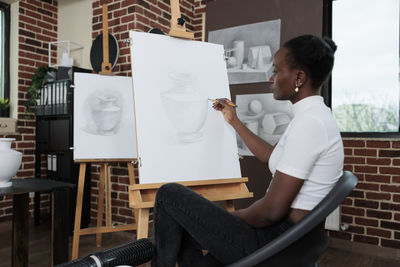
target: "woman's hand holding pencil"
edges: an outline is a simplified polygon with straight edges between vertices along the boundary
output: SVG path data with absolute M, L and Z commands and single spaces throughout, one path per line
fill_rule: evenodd
M 229 100 L 230 99 L 224 98 L 219 98 L 217 99 L 209 99 L 207 100 L 214 101 L 216 103 L 224 104 L 222 103 L 224 103 L 229 105 L 233 107 L 237 107 L 238 106 Z
M 217 99 L 209 99 L 209 100 L 214 102 L 213 105 L 213 107 L 214 109 L 222 112 L 225 120 L 230 124 L 236 119 L 238 119 L 235 111 L 234 108 L 236 105 L 228 99 L 226 98 L 219 98 Z

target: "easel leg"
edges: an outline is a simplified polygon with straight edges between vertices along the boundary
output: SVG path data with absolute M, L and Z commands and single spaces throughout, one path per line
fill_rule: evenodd
M 233 200 L 225 200 L 224 205 L 225 209 L 230 212 L 235 211 L 234 203 Z
M 135 183 L 135 179 L 134 166 L 132 162 L 128 162 L 130 163 L 127 163 L 128 168 L 129 184 L 130 185 L 134 185 Z M 140 210 L 136 208 L 135 210 L 134 208 L 134 215 L 136 226 L 138 225 L 139 211 Z
M 72 255 L 72 260 L 73 260 L 77 259 L 78 255 L 79 245 L 80 232 L 81 220 L 82 204 L 84 189 L 85 174 L 86 170 L 86 164 L 81 162 L 80 167 L 79 178 L 77 194 L 76 209 L 75 215 L 74 234 L 73 238 Z
M 106 204 L 105 210 L 106 214 L 105 215 L 106 221 L 106 225 L 107 227 L 111 227 L 112 226 L 112 222 L 111 215 L 112 217 L 111 210 L 111 166 L 108 166 L 106 170 L 106 175 L 105 194 L 105 206 Z
M 146 238 L 148 237 L 148 231 L 149 213 L 149 208 L 142 208 L 140 209 L 139 209 L 137 221 L 137 239 Z
M 101 164 L 100 171 L 99 184 L 98 203 L 97 225 L 97 227 L 101 227 L 102 225 L 103 215 L 104 195 L 104 191 L 106 176 L 107 168 L 107 164 L 103 163 L 105 164 Z M 97 233 L 96 236 L 96 246 L 99 247 L 101 246 L 102 237 L 102 233 Z
M 130 185 L 134 185 L 135 183 L 135 179 L 134 168 L 133 163 L 129 162 L 131 163 L 127 163 L 128 168 L 128 172 L 129 180 Z

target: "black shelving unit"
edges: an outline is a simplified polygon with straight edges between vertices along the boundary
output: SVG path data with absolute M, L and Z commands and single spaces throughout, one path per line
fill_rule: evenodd
M 68 69 L 62 68 L 60 72 L 65 74 L 58 77 L 56 81 L 47 83 L 43 86 L 36 110 L 36 147 L 35 178 L 41 178 L 41 160 L 43 155 L 45 155 L 47 168 L 47 178 L 49 179 L 71 183 L 77 185 L 70 193 L 67 200 L 71 207 L 66 211 L 70 220 L 70 234 L 72 234 L 74 221 L 76 200 L 79 172 L 79 165 L 73 163 L 73 120 L 74 116 L 73 111 L 73 72 L 92 72 L 89 70 L 73 67 Z M 88 226 L 90 219 L 90 165 L 86 170 L 85 188 L 83 200 L 82 215 L 82 219 L 81 224 L 83 228 Z M 35 195 L 35 225 L 40 224 L 40 192 Z M 70 72 L 71 78 L 66 74 Z

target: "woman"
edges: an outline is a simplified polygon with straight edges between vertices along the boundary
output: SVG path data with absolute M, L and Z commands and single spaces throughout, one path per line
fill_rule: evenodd
M 339 131 L 330 111 L 319 95 L 322 84 L 326 81 L 333 67 L 336 45 L 330 40 L 324 40 L 311 35 L 304 35 L 287 41 L 274 57 L 274 73 L 271 79 L 274 98 L 278 100 L 288 100 L 292 102 L 294 116 L 276 146 L 271 146 L 255 135 L 240 122 L 234 110 L 225 99 L 220 103 L 214 105 L 215 109 L 221 111 L 226 121 L 234 128 L 257 158 L 264 162 L 268 162 L 273 178 L 264 197 L 255 202 L 247 208 L 230 213 L 215 205 L 183 186 L 176 184 L 168 184 L 161 187 L 157 194 L 155 205 L 154 228 L 154 239 L 156 246 L 156 255 L 152 266 L 175 266 L 176 261 L 182 266 L 195 265 L 203 259 L 202 249 L 207 250 L 209 254 L 219 262 L 225 265 L 244 257 L 274 239 L 300 220 L 325 197 L 342 174 L 344 152 Z

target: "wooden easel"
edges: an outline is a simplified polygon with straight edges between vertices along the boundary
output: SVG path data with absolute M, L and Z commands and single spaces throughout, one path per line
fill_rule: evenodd
M 253 197 L 253 193 L 249 192 L 245 183 L 249 180 L 246 177 L 244 178 L 220 179 L 212 180 L 205 180 L 182 182 L 177 182 L 190 188 L 204 197 L 211 201 L 224 201 L 225 208 L 229 211 L 234 211 L 234 205 L 233 200 L 236 199 L 249 198 Z M 154 207 L 154 201 L 158 188 L 165 183 L 153 183 L 151 184 L 137 184 L 129 186 L 129 203 L 131 207 L 139 211 L 134 214 L 139 216 L 136 218 L 137 226 L 137 239 L 148 237 L 149 210 Z
M 96 234 L 96 243 L 97 247 L 101 247 L 102 233 L 133 230 L 137 230 L 137 224 L 133 224 L 113 226 L 111 218 L 112 214 L 111 207 L 111 168 L 108 163 L 117 162 L 126 162 L 128 166 L 129 181 L 130 185 L 135 184 L 134 167 L 134 163 L 136 159 L 95 159 L 91 160 L 78 160 L 74 163 L 80 163 L 79 179 L 78 184 L 75 219 L 72 252 L 72 261 L 78 257 L 79 247 L 79 240 L 81 235 L 85 235 Z M 98 197 L 98 204 L 97 225 L 98 226 L 84 229 L 80 228 L 81 224 L 82 202 L 83 198 L 86 166 L 87 163 L 96 163 L 100 164 L 99 190 Z M 108 28 L 107 5 L 103 4 L 103 58 L 102 69 L 100 74 L 105 75 L 112 75 L 111 69 L 111 65 L 109 61 L 108 32 Z M 102 226 L 104 202 L 105 202 L 105 213 L 106 225 Z M 137 218 L 135 210 L 135 218 Z
M 225 208 L 229 211 L 234 211 L 234 204 L 232 200 L 253 197 L 253 193 L 249 192 L 245 183 L 248 181 L 248 178 L 233 178 L 229 179 L 203 180 L 183 182 L 177 182 L 188 187 L 195 191 L 204 197 L 211 201 L 224 201 Z M 135 184 L 129 186 L 129 203 L 130 207 L 135 209 L 135 213 L 137 228 L 137 239 L 148 237 L 149 209 L 154 207 L 154 201 L 158 188 L 165 183 L 153 183 L 151 184 Z M 181 19 L 181 15 L 179 7 L 179 0 L 171 0 L 171 29 L 169 33 L 170 36 L 188 39 L 194 39 L 194 34 L 187 32 L 184 24 Z
M 137 229 L 137 224 L 120 225 L 114 226 L 112 225 L 111 216 L 112 213 L 111 208 L 111 179 L 110 170 L 111 168 L 108 164 L 112 162 L 126 162 L 128 166 L 129 181 L 130 185 L 134 185 L 134 159 L 111 159 L 107 160 L 93 160 L 75 161 L 75 163 L 80 163 L 79 178 L 78 184 L 75 217 L 72 251 L 72 261 L 78 257 L 79 241 L 81 235 L 85 235 L 96 234 L 96 243 L 97 247 L 101 247 L 102 233 L 107 233 L 111 232 L 135 230 Z M 96 227 L 81 229 L 81 222 L 82 204 L 84 189 L 86 166 L 87 163 L 96 163 L 100 164 L 100 172 L 99 183 L 97 225 Z M 106 225 L 102 226 L 103 213 L 104 203 L 105 205 L 105 213 Z
M 170 22 L 171 24 L 171 28 L 169 34 L 170 36 L 187 39 L 194 39 L 194 34 L 186 31 L 186 27 L 183 19 L 181 15 L 179 4 L 179 0 L 170 0 L 171 10 L 171 18 Z
M 111 71 L 112 67 L 110 62 L 109 61 L 109 46 L 108 25 L 108 9 L 106 4 L 102 4 L 102 20 L 103 18 L 102 25 L 102 31 L 103 39 L 102 37 L 103 51 L 103 60 L 101 68 L 101 72 L 98 73 L 100 74 L 107 75 L 111 75 L 112 73 Z

